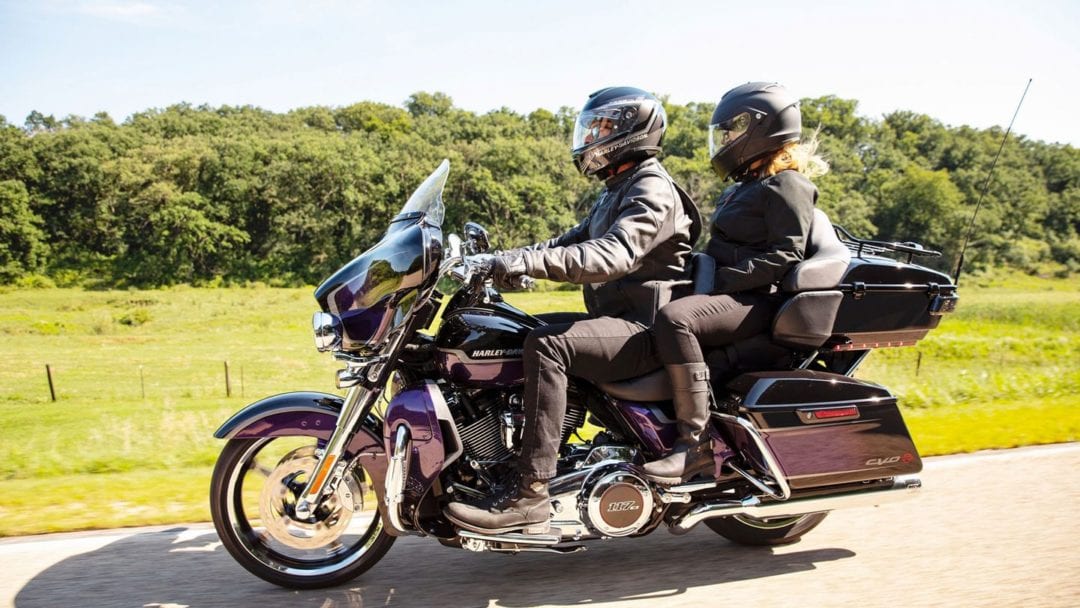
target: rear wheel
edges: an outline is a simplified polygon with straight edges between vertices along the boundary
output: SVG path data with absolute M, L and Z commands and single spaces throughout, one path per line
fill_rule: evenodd
M 309 519 L 298 519 L 294 513 L 297 500 L 318 461 L 316 440 L 307 436 L 230 440 L 219 457 L 213 475 L 211 489 L 211 511 L 217 532 L 225 548 L 244 568 L 263 579 L 283 587 L 309 589 L 338 585 L 358 576 L 376 563 L 392 545 L 394 538 L 385 532 L 374 494 L 368 490 L 363 471 L 358 467 L 351 468 L 338 486 Z
M 771 518 L 757 518 L 744 515 L 735 515 L 705 520 L 706 525 L 715 532 L 735 543 L 752 546 L 773 546 L 794 543 L 822 522 L 828 512 L 821 512 L 795 516 Z

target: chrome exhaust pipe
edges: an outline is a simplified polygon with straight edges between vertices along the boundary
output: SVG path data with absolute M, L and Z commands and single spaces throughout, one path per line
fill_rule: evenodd
M 921 479 L 913 476 L 896 477 L 891 487 L 873 490 L 853 491 L 829 495 L 775 502 L 763 503 L 756 496 L 734 501 L 713 501 L 696 506 L 685 515 L 671 524 L 671 531 L 676 534 L 683 534 L 689 531 L 699 523 L 710 518 L 734 515 L 746 515 L 759 518 L 787 517 L 839 509 L 882 505 L 907 499 L 915 495 L 922 485 Z

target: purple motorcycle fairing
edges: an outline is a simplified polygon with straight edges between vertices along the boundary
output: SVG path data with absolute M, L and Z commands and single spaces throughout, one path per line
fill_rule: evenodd
M 644 403 L 622 400 L 615 400 L 615 406 L 646 451 L 656 458 L 667 453 L 674 447 L 678 434 L 677 422 L 670 417 L 655 403 Z M 721 470 L 724 463 L 735 455 L 734 451 L 714 425 L 709 425 L 709 431 L 712 441 L 715 466 L 715 477 L 720 478 L 724 475 Z
M 437 279 L 437 270 L 442 254 L 442 234 L 439 226 L 427 223 L 422 215 L 405 214 L 395 218 L 386 234 L 379 242 L 336 272 L 317 288 L 314 295 L 323 311 L 334 315 L 340 319 L 342 330 L 342 345 L 345 350 L 362 351 L 373 347 L 383 340 L 390 329 L 401 323 L 407 316 L 408 309 L 416 302 L 416 293 Z
M 462 451 L 448 406 L 438 386 L 432 380 L 402 388 L 392 398 L 386 410 L 383 439 L 387 455 L 391 454 L 394 438 L 399 427 L 404 426 L 409 429 L 410 443 L 409 468 L 403 494 L 403 513 L 418 504 L 443 469 L 460 455 Z

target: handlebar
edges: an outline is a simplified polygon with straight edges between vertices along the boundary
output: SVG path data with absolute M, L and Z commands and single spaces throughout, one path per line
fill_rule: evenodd
M 488 283 L 491 279 L 492 260 L 493 256 L 489 254 L 477 254 L 475 255 L 465 255 L 460 258 L 460 265 L 454 269 L 454 273 L 458 279 L 464 282 L 476 281 L 478 285 Z M 519 289 L 531 289 L 535 287 L 536 280 L 526 275 L 520 275 L 512 279 L 513 286 Z

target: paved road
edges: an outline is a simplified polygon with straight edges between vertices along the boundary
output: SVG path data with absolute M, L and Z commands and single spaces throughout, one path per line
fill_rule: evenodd
M 298 592 L 276 588 L 248 574 L 225 554 L 210 526 L 189 526 L 19 538 L 0 541 L 0 604 L 28 607 L 92 606 L 145 607 L 226 606 L 356 608 L 379 606 L 636 606 L 721 606 L 725 605 L 902 607 L 911 606 L 1080 606 L 1080 443 L 927 459 L 922 496 L 905 503 L 835 512 L 800 543 L 776 549 L 753 549 L 732 545 L 702 525 L 683 538 L 660 531 L 646 538 L 595 542 L 587 552 L 570 556 L 470 554 L 418 538 L 401 539 L 378 565 L 351 585 L 329 590 Z

